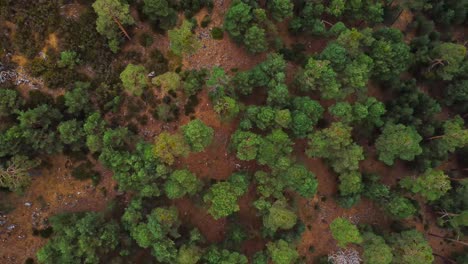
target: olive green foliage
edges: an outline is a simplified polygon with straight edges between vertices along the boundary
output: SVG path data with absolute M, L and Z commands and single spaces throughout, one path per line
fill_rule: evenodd
M 127 129 L 119 129 L 117 130 L 109 130 L 105 132 L 103 139 L 103 148 L 99 159 L 103 164 L 114 172 L 113 178 L 119 183 L 119 189 L 125 191 L 133 191 L 137 192 L 144 197 L 158 196 L 161 192 L 156 181 L 167 174 L 167 167 L 158 164 L 153 153 L 153 145 L 146 143 L 137 143 L 135 151 L 131 152 L 118 149 L 124 147 L 128 134 Z
M 65 102 L 64 101 L 68 113 L 79 116 L 81 114 L 88 114 L 93 108 L 91 103 L 90 96 L 90 83 L 82 82 L 76 82 L 73 89 L 71 91 L 67 91 L 64 96 Z
M 267 251 L 269 256 L 274 264 L 290 264 L 295 263 L 295 261 L 299 258 L 299 254 L 296 250 L 291 244 L 284 240 L 280 240 L 273 242 L 269 242 L 267 245 Z
M 393 256 L 391 246 L 387 245 L 383 237 L 374 234 L 369 232 L 363 234 L 364 241 L 362 245 L 364 249 L 364 252 L 362 256 L 364 263 L 387 264 L 392 263 Z
M 83 263 L 97 263 L 101 262 L 100 257 L 105 254 L 110 252 L 116 248 L 119 243 L 119 225 L 113 221 L 107 221 L 104 217 L 102 213 L 88 212 L 86 213 L 70 213 L 57 215 L 51 218 L 50 221 L 54 232 L 52 238 L 37 253 L 37 258 L 40 263 L 74 263 L 77 261 Z
M 306 137 L 308 133 L 312 131 L 313 128 L 322 117 L 324 110 L 318 101 L 312 100 L 307 97 L 295 97 L 292 101 L 293 110 L 292 113 L 291 128 L 295 136 L 301 138 Z
M 150 248 L 152 254 L 159 262 L 166 263 L 173 263 L 178 256 L 177 248 L 173 240 L 179 237 L 178 230 L 180 223 L 178 216 L 177 209 L 174 207 L 164 208 L 166 207 L 158 207 L 152 210 L 150 214 L 146 215 L 146 221 L 142 221 L 144 217 L 138 212 L 132 212 L 139 207 L 127 209 L 123 217 L 123 222 L 127 224 L 131 236 L 141 248 Z
M 75 119 L 71 120 L 70 120 L 60 123 L 57 129 L 60 135 L 60 138 L 65 145 L 69 145 L 72 150 L 76 151 L 80 149 L 80 148 L 84 146 L 85 138 L 85 132 L 83 128 L 83 124 Z
M 162 132 L 155 138 L 154 149 L 154 154 L 156 158 L 160 160 L 160 161 L 169 165 L 172 165 L 177 157 L 183 157 L 188 155 L 189 149 L 188 145 L 185 142 L 183 136 L 177 133 L 173 134 L 166 132 Z
M 404 231 L 400 233 L 392 234 L 389 240 L 389 243 L 392 248 L 393 256 L 393 263 L 412 264 L 418 264 L 433 263 L 434 257 L 432 254 L 432 249 L 422 234 L 416 230 L 412 230 Z
M 294 7 L 293 3 L 289 0 L 272 0 L 272 1 L 268 3 L 268 8 L 270 9 L 272 18 L 277 21 L 281 21 L 287 18 L 292 17 L 293 13 L 293 7 Z
M 140 65 L 128 64 L 125 69 L 120 75 L 120 78 L 122 82 L 123 86 L 129 93 L 134 95 L 139 96 L 143 93 L 143 89 L 144 89 L 148 86 L 147 79 L 147 71 L 144 66 Z
M 236 1 L 228 10 L 225 17 L 224 21 L 224 28 L 235 41 L 241 41 L 244 33 L 249 27 L 249 25 L 253 17 L 251 13 L 251 7 L 241 1 Z
M 314 174 L 302 165 L 296 164 L 290 167 L 284 172 L 280 172 L 288 185 L 294 190 L 295 190 L 303 197 L 308 198 L 312 198 L 316 193 L 318 186 L 318 182 Z
M 271 133 L 264 137 L 259 146 L 257 160 L 259 164 L 263 165 L 267 165 L 274 168 L 279 164 L 278 162 L 281 158 L 286 157 L 292 152 L 292 148 L 293 142 L 289 138 L 287 134 L 281 130 L 277 129 L 272 131 Z
M 103 135 L 105 131 L 106 126 L 106 122 L 103 120 L 98 112 L 96 112 L 90 115 L 89 115 L 85 122 L 83 126 L 84 131 L 86 135 L 86 145 L 91 152 L 97 152 L 101 150 L 103 146 Z
M 426 171 L 426 172 L 415 179 L 409 178 L 404 178 L 400 183 L 403 187 L 410 190 L 414 193 L 420 194 L 423 197 L 429 201 L 433 201 L 438 199 L 441 197 L 451 189 L 450 179 L 443 171 L 430 169 Z
M 310 58 L 303 71 L 298 74 L 296 81 L 299 88 L 304 91 L 311 91 L 318 90 L 321 92 L 321 96 L 325 99 L 338 99 L 343 98 L 347 95 L 341 91 L 341 84 L 337 80 L 337 75 L 333 69 L 330 65 L 330 61 L 324 60 L 317 60 Z
M 24 103 L 22 99 L 19 96 L 17 91 L 15 90 L 4 89 L 0 89 L 0 118 L 8 116 L 12 114 Z
M 195 264 L 200 260 L 202 256 L 202 252 L 200 248 L 196 246 L 190 246 L 182 245 L 179 249 L 177 259 L 177 263 L 182 264 Z
M 298 14 L 294 16 L 289 25 L 290 31 L 297 34 L 302 32 L 308 34 L 322 36 L 327 35 L 325 24 L 322 20 L 322 16 L 331 15 L 340 19 L 337 20 L 354 21 L 361 21 L 363 20 L 370 24 L 378 23 L 383 21 L 384 11 L 384 5 L 379 1 L 368 0 L 356 2 L 337 0 L 332 1 L 322 2 L 299 2 L 294 8 L 298 10 Z
M 335 104 L 328 108 L 329 113 L 338 118 L 341 122 L 346 123 L 353 123 L 362 124 L 369 128 L 378 127 L 382 126 L 384 123 L 382 117 L 386 112 L 385 105 L 373 97 L 368 97 L 363 103 L 357 102 L 353 104 L 346 102 L 339 102 Z
M 188 55 L 195 53 L 198 48 L 199 48 L 200 44 L 195 36 L 192 31 L 193 24 L 187 20 L 184 20 L 183 24 L 178 28 L 168 31 L 169 41 L 170 39 L 170 45 L 171 51 L 175 54 L 179 56 Z
M 9 189 L 10 191 L 19 192 L 24 191 L 26 187 L 28 187 L 31 182 L 31 177 L 28 172 L 31 169 L 39 165 L 39 160 L 31 160 L 26 156 L 16 155 L 6 162 L 5 166 L 0 167 L 0 187 Z
M 383 128 L 382 133 L 376 141 L 375 145 L 379 156 L 379 160 L 383 161 L 386 165 L 393 165 L 395 159 L 399 158 L 403 160 L 411 161 L 418 155 L 422 153 L 422 149 L 419 144 L 422 140 L 422 138 L 413 127 L 405 126 L 401 124 L 393 124 L 389 123 Z
M 439 78 L 443 80 L 452 80 L 456 75 L 460 73 L 462 63 L 465 57 L 467 52 L 466 47 L 462 45 L 449 42 L 445 42 L 435 46 L 430 55 L 432 59 L 430 69 Z
M 369 55 L 373 60 L 374 64 L 373 75 L 377 80 L 389 80 L 392 78 L 397 77 L 408 68 L 410 57 L 410 48 L 403 40 L 403 34 L 398 29 L 390 28 L 383 28 L 376 31 L 373 35 L 376 40 L 372 45 Z
M 417 212 L 417 208 L 414 205 L 409 199 L 402 196 L 396 194 L 392 194 L 388 199 L 387 203 L 385 204 L 384 205 L 387 212 L 394 217 L 400 219 L 404 219 L 412 216 Z
M 203 198 L 204 202 L 209 205 L 208 211 L 215 219 L 219 219 L 231 215 L 231 214 L 240 210 L 239 206 L 237 203 L 239 197 L 243 195 L 247 190 L 248 186 L 248 182 L 245 175 L 236 173 L 238 174 L 234 174 L 226 181 L 219 182 L 211 186 L 208 191 Z
M 208 264 L 247 264 L 248 260 L 246 256 L 240 253 L 234 251 L 230 251 L 226 249 L 220 249 L 214 246 L 213 246 L 208 249 L 208 251 L 203 255 L 203 260 Z
M 157 85 L 155 86 L 161 87 L 164 92 L 174 91 L 178 90 L 181 86 L 181 80 L 180 75 L 174 72 L 167 72 L 165 73 L 155 77 L 151 80 L 152 84 Z
M 268 44 L 266 40 L 265 31 L 265 30 L 254 25 L 247 30 L 244 37 L 244 42 L 247 48 L 247 50 L 253 53 L 260 53 L 266 51 L 268 48 Z
M 67 68 L 72 69 L 79 63 L 79 59 L 77 58 L 78 54 L 76 52 L 72 51 L 62 51 L 60 55 L 60 59 L 58 62 L 58 66 L 63 68 L 65 67 L 69 67 Z
M 214 106 L 214 111 L 224 120 L 230 120 L 234 118 L 238 115 L 240 111 L 240 107 L 237 101 L 231 97 L 225 96 L 216 101 L 216 102 Z
M 264 216 L 263 221 L 264 227 L 268 230 L 275 232 L 279 229 L 283 230 L 287 230 L 293 228 L 297 221 L 297 217 L 296 213 L 291 210 L 285 201 L 279 200 L 274 203 L 271 206 L 268 210 L 267 214 Z
M 243 160 L 252 160 L 256 159 L 259 149 L 259 147 L 263 140 L 260 136 L 254 133 L 240 130 L 237 130 L 231 137 L 231 147 L 236 151 L 236 155 L 238 159 Z
M 130 14 L 129 4 L 119 0 L 96 0 L 92 5 L 98 17 L 96 21 L 96 30 L 101 34 L 107 37 L 112 45 L 110 43 L 110 46 L 114 45 L 120 38 L 121 32 L 118 25 L 116 21 L 117 21 L 122 25 L 132 25 L 134 22 L 134 20 Z M 115 52 L 118 50 L 114 49 L 113 51 Z
M 449 152 L 453 152 L 457 149 L 468 145 L 468 129 L 464 129 L 464 120 L 459 116 L 457 116 L 452 119 L 445 121 L 443 125 L 444 134 L 442 138 L 438 138 L 447 150 Z
M 308 147 L 305 153 L 310 157 L 320 157 L 326 159 L 337 173 L 343 173 L 349 171 L 353 171 L 358 169 L 359 161 L 364 159 L 362 147 L 353 142 L 351 135 L 352 128 L 340 122 L 335 122 L 328 128 L 313 133 L 309 135 Z
M 344 196 L 349 195 L 357 194 L 361 193 L 363 188 L 361 175 L 359 171 L 353 171 L 348 173 L 344 173 L 339 176 L 340 183 L 339 188 L 340 194 Z
M 164 186 L 164 189 L 168 198 L 173 199 L 180 198 L 186 195 L 192 195 L 196 194 L 198 190 L 200 190 L 202 183 L 197 179 L 196 175 L 192 174 L 189 170 L 185 169 L 183 170 L 177 170 L 171 173 L 169 177 Z
M 360 244 L 364 241 L 359 231 L 356 226 L 352 224 L 349 220 L 342 218 L 336 218 L 330 225 L 330 229 L 332 233 L 333 238 L 338 241 L 338 246 L 342 247 L 346 247 L 349 243 Z
M 37 152 L 51 154 L 62 150 L 62 145 L 58 134 L 54 129 L 63 116 L 58 109 L 48 105 L 43 104 L 33 108 L 18 112 L 18 118 L 19 124 L 10 128 L 4 133 L 0 139 L 2 149 L 8 153 L 15 154 L 21 152 L 26 153 L 29 155 Z
M 214 129 L 206 125 L 200 120 L 196 119 L 181 127 L 182 132 L 186 142 L 190 146 L 191 150 L 195 152 L 199 152 L 203 151 L 206 147 L 210 145 L 213 139 L 214 133 Z

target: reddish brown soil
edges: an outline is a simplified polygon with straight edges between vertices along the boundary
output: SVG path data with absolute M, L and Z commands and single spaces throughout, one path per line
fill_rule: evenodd
M 112 201 L 116 194 L 114 187 L 115 183 L 111 178 L 111 172 L 99 166 L 96 169 L 101 173 L 102 177 L 100 184 L 96 187 L 92 186 L 91 181 L 78 181 L 70 176 L 69 161 L 63 156 L 55 156 L 50 158 L 53 163 L 53 167 L 49 169 L 43 169 L 40 176 L 33 177 L 32 184 L 23 195 L 10 194 L 0 193 L 0 199 L 15 208 L 15 210 L 6 215 L 6 223 L 0 227 L 0 263 L 23 263 L 29 257 L 34 257 L 36 252 L 47 240 L 32 235 L 32 228 L 41 229 L 47 227 L 46 220 L 51 216 L 63 212 L 94 211 L 102 211 L 110 201 Z M 8 231 L 7 226 L 16 225 L 12 231 Z M 25 203 L 32 203 L 32 206 L 26 206 Z

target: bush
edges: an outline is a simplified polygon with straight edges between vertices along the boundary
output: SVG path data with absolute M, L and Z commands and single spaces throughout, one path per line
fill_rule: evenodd
M 211 30 L 211 35 L 213 39 L 219 40 L 223 39 L 224 35 L 224 30 L 221 28 L 217 27 L 213 27 L 212 32 Z

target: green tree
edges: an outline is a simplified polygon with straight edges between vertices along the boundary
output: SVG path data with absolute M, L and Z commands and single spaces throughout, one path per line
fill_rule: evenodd
M 449 152 L 453 152 L 457 149 L 466 146 L 468 143 L 468 129 L 464 129 L 464 120 L 458 115 L 452 119 L 445 121 L 443 125 L 444 135 L 432 137 L 431 139 L 436 140 L 440 140 L 445 149 Z
M 121 80 L 124 88 L 129 92 L 134 95 L 139 96 L 143 93 L 143 89 L 147 88 L 147 71 L 144 66 L 138 65 L 128 64 L 125 69 L 120 75 Z
M 60 59 L 58 62 L 58 66 L 62 68 L 64 68 L 73 69 L 80 61 L 78 58 L 78 54 L 74 51 L 68 51 L 68 50 L 60 53 Z
M 310 171 L 303 165 L 295 164 L 287 169 L 284 173 L 281 173 L 285 181 L 290 187 L 296 191 L 303 197 L 308 198 L 312 198 L 316 193 L 318 186 L 318 182 L 314 174 Z
M 236 152 L 236 157 L 241 160 L 251 160 L 256 159 L 262 139 L 259 135 L 247 131 L 237 130 L 231 137 L 231 146 Z
M 144 3 L 142 11 L 151 21 L 157 23 L 161 29 L 167 30 L 173 27 L 177 22 L 177 11 L 170 7 L 167 0 L 144 0 Z
M 272 0 L 272 1 L 268 3 L 268 8 L 270 9 L 272 18 L 276 20 L 277 21 L 281 21 L 285 19 L 293 16 L 293 10 L 294 6 L 292 2 L 289 0 Z
M 4 89 L 0 89 L 0 118 L 3 117 L 8 116 L 12 114 L 24 103 L 22 99 L 19 96 L 17 91 L 15 90 Z
M 59 110 L 48 105 L 43 104 L 35 108 L 29 109 L 25 111 L 18 112 L 18 117 L 19 125 L 11 128 L 8 131 L 14 132 L 15 141 L 22 147 L 30 148 L 30 151 L 36 151 L 50 154 L 62 150 L 62 144 L 58 138 L 58 134 L 54 131 L 57 123 L 62 119 L 62 115 Z
M 257 185 L 256 186 L 256 190 L 259 195 L 263 198 L 268 198 L 272 197 L 276 199 L 282 199 L 284 198 L 283 194 L 283 190 L 286 188 L 287 184 L 284 177 L 279 177 L 276 175 L 271 175 L 266 172 L 262 171 L 257 171 L 254 175 L 255 180 Z M 293 182 L 296 183 L 296 181 Z
M 182 83 L 179 74 L 178 74 L 174 72 L 166 72 L 166 73 L 159 75 L 155 77 L 151 80 L 152 84 L 162 88 L 163 91 L 167 93 L 170 91 L 176 91 L 180 88 Z
M 233 98 L 227 96 L 223 96 L 223 97 L 216 101 L 215 105 L 214 106 L 214 111 L 219 115 L 220 115 L 223 120 L 230 120 L 234 118 L 238 115 L 240 111 L 240 107 L 236 100 Z
M 421 233 L 413 229 L 414 230 L 404 231 L 400 233 L 392 234 L 389 240 L 389 244 L 391 245 L 393 253 L 393 263 L 410 264 L 420 264 L 433 263 L 434 257 L 432 253 L 432 249 L 429 244 Z
M 338 17 L 342 15 L 342 14 L 345 10 L 345 1 L 343 0 L 332 0 L 326 10 L 326 12 L 336 17 Z
M 292 210 L 288 209 L 288 206 L 286 202 L 282 200 L 278 200 L 274 202 L 268 210 L 268 213 L 264 216 L 263 220 L 263 224 L 266 229 L 270 231 L 275 232 L 279 229 L 286 230 L 293 228 L 297 221 L 297 216 Z
M 377 139 L 375 145 L 379 156 L 379 160 L 383 161 L 386 165 L 393 165 L 395 159 L 398 158 L 409 161 L 413 160 L 416 156 L 422 153 L 422 149 L 419 144 L 422 140 L 422 138 L 413 127 L 408 127 L 401 124 L 393 124 L 389 123 L 383 128 L 382 133 Z
M 129 4 L 120 0 L 96 0 L 92 5 L 94 10 L 98 16 L 96 22 L 96 30 L 101 34 L 107 37 L 112 44 L 115 45 L 120 37 L 121 31 L 127 34 L 123 26 L 126 25 L 132 25 L 134 22 L 134 20 L 130 14 Z M 112 51 L 116 52 L 117 48 Z
M 468 112 L 468 80 L 461 80 L 453 82 L 449 85 L 445 91 L 444 101 L 448 106 L 453 108 L 459 113 L 463 113 Z M 1 105 L 0 107 L 0 114 L 1 112 Z
M 81 263 L 101 263 L 100 257 L 105 254 L 110 252 L 115 249 L 119 243 L 119 227 L 117 223 L 113 221 L 107 221 L 101 213 L 91 212 L 84 213 L 69 213 L 57 215 L 49 218 L 54 232 L 52 237 L 45 246 L 38 250 L 37 257 L 39 263 L 49 264 L 62 263 L 76 263 L 77 261 Z
M 320 90 L 322 98 L 327 99 L 338 99 L 343 98 L 347 95 L 341 89 L 340 85 L 337 81 L 337 74 L 330 65 L 330 61 L 324 60 L 317 60 L 310 58 L 304 69 L 296 78 L 297 85 L 301 90 L 305 91 L 309 91 Z
M 248 183 L 245 178 L 246 176 L 242 174 L 233 174 L 228 181 L 219 182 L 211 186 L 207 193 L 203 197 L 204 202 L 208 204 L 209 206 L 208 212 L 216 219 L 218 219 L 229 216 L 229 215 L 240 210 L 239 206 L 237 203 L 238 199 L 246 192 L 248 187 Z
M 362 245 L 364 249 L 364 252 L 362 256 L 364 263 L 383 264 L 388 264 L 392 263 L 393 256 L 392 254 L 392 250 L 390 246 L 386 244 L 385 240 L 381 237 L 370 232 L 368 232 L 363 234 L 364 241 Z
M 76 82 L 73 90 L 66 92 L 64 96 L 65 101 L 65 105 L 67 108 L 67 112 L 71 114 L 79 116 L 81 114 L 88 114 L 92 109 L 92 104 L 90 98 L 89 87 L 90 89 L 90 83 L 82 82 Z
M 382 28 L 375 32 L 373 36 L 377 39 L 372 44 L 369 55 L 372 59 L 374 64 L 373 75 L 377 80 L 389 80 L 398 76 L 407 69 L 410 61 L 410 55 L 411 55 L 409 46 L 403 41 L 403 35 L 400 30 L 392 28 Z
M 310 157 L 320 157 L 326 159 L 337 173 L 343 173 L 358 170 L 359 168 L 359 161 L 364 159 L 362 147 L 353 142 L 351 135 L 352 128 L 340 122 L 335 122 L 328 128 L 313 133 L 309 135 L 308 147 L 306 150 L 306 154 Z
M 342 218 L 335 218 L 330 225 L 330 229 L 332 233 L 333 238 L 338 241 L 338 246 L 342 247 L 346 247 L 350 243 L 360 244 L 364 241 L 359 231 L 356 226 L 352 224 L 349 220 Z
M 173 239 L 178 238 L 179 237 L 178 230 L 180 223 L 177 210 L 175 207 L 171 207 L 167 208 L 163 207 L 157 207 L 151 211 L 151 213 L 146 216 L 146 222 L 142 222 L 142 217 L 136 218 L 136 223 L 125 223 L 129 226 L 130 234 L 140 247 L 147 248 L 151 248 L 151 252 L 158 262 L 167 263 L 174 263 L 178 255 L 177 249 Z M 128 214 L 127 214 L 123 220 L 129 220 L 131 219 Z
M 460 72 L 462 68 L 461 66 L 466 56 L 466 47 L 461 44 L 457 44 L 449 42 L 443 42 L 436 46 L 432 51 L 430 55 L 432 59 L 432 63 L 429 69 L 432 71 L 434 71 L 436 76 L 443 80 L 451 80 Z
M 265 30 L 255 25 L 254 25 L 247 30 L 244 37 L 244 43 L 246 46 L 248 51 L 252 52 L 253 53 L 259 53 L 267 51 L 268 47 L 268 43 L 267 43 L 265 34 Z
M 299 257 L 299 255 L 297 251 L 291 244 L 284 240 L 281 239 L 274 242 L 269 242 L 267 245 L 267 252 L 274 264 L 293 264 Z
M 352 171 L 354 172 L 344 173 L 340 175 L 339 174 L 340 185 L 339 183 L 339 188 L 340 194 L 344 196 L 358 194 L 362 192 L 363 188 L 361 175 L 359 171 Z
M 278 165 L 278 160 L 283 157 L 288 156 L 292 151 L 293 142 L 290 140 L 288 135 L 280 129 L 276 129 L 269 134 L 261 141 L 259 146 L 257 160 L 259 164 L 263 165 L 267 165 L 274 168 Z
M 147 197 L 157 196 L 162 193 L 157 183 L 160 178 L 167 176 L 168 172 L 167 167 L 158 163 L 153 154 L 153 146 L 147 143 L 139 142 L 136 146 L 135 150 L 131 152 L 128 151 L 128 146 L 125 146 L 124 140 L 128 138 L 128 132 L 124 129 L 120 129 L 112 132 L 108 131 L 104 134 L 103 147 L 102 152 L 99 159 L 105 166 L 113 171 L 113 178 L 118 182 L 120 191 L 133 191 L 139 193 L 140 196 Z
M 64 144 L 69 145 L 73 151 L 77 151 L 81 149 L 84 145 L 85 139 L 85 132 L 83 128 L 83 124 L 75 119 L 71 120 L 65 121 L 59 124 L 57 128 L 60 135 L 60 138 Z
M 389 213 L 393 216 L 399 219 L 404 219 L 414 215 L 417 211 L 417 210 L 411 201 L 411 200 L 399 195 L 393 194 L 384 205 L 385 209 Z
M 172 52 L 178 56 L 182 56 L 186 54 L 191 54 L 195 53 L 198 48 L 199 48 L 200 44 L 195 36 L 192 31 L 193 24 L 187 20 L 184 20 L 183 24 L 178 28 L 168 31 L 168 34 L 170 42 L 170 47 Z
M 83 126 L 84 131 L 86 134 L 86 145 L 92 153 L 94 153 L 101 150 L 103 146 L 103 135 L 105 131 L 106 126 L 106 122 L 102 118 L 98 112 L 96 112 L 90 115 L 89 115 L 85 122 Z
M 200 259 L 201 259 L 202 255 L 202 251 L 199 247 L 192 245 L 183 245 L 179 248 L 178 252 L 177 261 L 178 264 L 197 264 Z
M 203 257 L 204 263 L 209 264 L 247 264 L 248 260 L 246 256 L 237 252 L 226 250 L 228 249 L 220 249 L 215 246 L 211 246 L 205 253 Z
M 202 185 L 201 181 L 197 179 L 196 175 L 192 174 L 189 170 L 185 169 L 183 170 L 176 170 L 171 173 L 167 181 L 165 182 L 164 189 L 168 198 L 171 199 L 175 199 L 180 198 L 186 195 L 195 195 L 200 189 Z
M 192 151 L 196 152 L 200 152 L 204 150 L 207 146 L 211 144 L 214 134 L 214 129 L 206 125 L 200 120 L 196 119 L 181 127 L 185 140 L 190 147 Z
M 304 137 L 313 130 L 313 128 L 322 117 L 324 112 L 323 108 L 318 101 L 313 100 L 308 97 L 295 97 L 292 101 L 293 110 L 292 115 L 292 129 L 294 133 L 297 137 Z
M 224 28 L 233 39 L 238 42 L 242 41 L 244 34 L 250 26 L 250 22 L 253 20 L 253 16 L 251 12 L 252 8 L 248 5 L 241 1 L 235 1 L 230 7 L 226 13 L 224 21 Z
M 177 157 L 183 157 L 188 155 L 189 149 L 188 145 L 185 142 L 183 136 L 177 133 L 175 134 L 171 134 L 167 132 L 162 132 L 155 138 L 154 149 L 154 154 L 156 158 L 169 165 L 172 165 Z
M 408 177 L 403 179 L 400 183 L 403 187 L 410 190 L 414 193 L 417 193 L 429 201 L 434 201 L 440 199 L 444 195 L 451 189 L 451 184 L 449 178 L 443 171 L 439 170 L 429 169 L 425 173 L 414 179 Z

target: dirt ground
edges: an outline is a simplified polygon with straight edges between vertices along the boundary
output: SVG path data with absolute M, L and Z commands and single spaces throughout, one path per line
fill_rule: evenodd
M 50 158 L 53 163 L 52 168 L 39 171 L 38 175 L 33 176 L 31 185 L 23 195 L 0 193 L 0 202 L 10 204 L 15 210 L 8 214 L 0 215 L 0 220 L 5 221 L 0 227 L 0 263 L 23 263 L 28 257 L 34 257 L 36 251 L 45 244 L 46 240 L 40 237 L 32 235 L 33 228 L 38 229 L 43 229 L 47 227 L 47 219 L 51 216 L 63 212 L 96 211 L 102 211 L 107 205 L 116 195 L 114 188 L 115 182 L 111 179 L 113 173 L 99 165 L 95 168 L 101 173 L 102 179 L 98 186 L 93 186 L 90 180 L 84 181 L 75 180 L 70 174 L 70 168 L 71 162 L 63 156 L 55 156 Z
M 22 264 L 28 258 L 34 256 L 36 252 L 47 240 L 32 235 L 32 229 L 46 227 L 48 217 L 57 213 L 90 210 L 96 211 L 103 210 L 106 206 L 117 194 L 111 172 L 100 166 L 96 167 L 103 177 L 100 183 L 96 188 L 88 181 L 80 181 L 73 179 L 70 175 L 69 163 L 64 156 L 50 157 L 54 165 L 49 169 L 42 170 L 39 176 L 34 176 L 31 186 L 23 195 L 0 193 L 0 201 L 9 203 L 16 209 L 8 214 L 0 215 L 0 220 L 5 221 L 0 227 L 0 263 Z M 299 162 L 304 164 L 315 174 L 319 181 L 318 194 L 311 200 L 297 198 L 297 207 L 301 218 L 308 228 L 298 246 L 300 254 L 306 256 L 308 263 L 313 263 L 316 257 L 325 255 L 337 249 L 328 227 L 330 222 L 337 217 L 345 217 L 357 224 L 372 224 L 387 230 L 392 221 L 380 209 L 378 205 L 364 199 L 356 206 L 350 209 L 344 209 L 338 206 L 333 198 L 337 191 L 337 177 L 321 159 L 311 159 L 306 157 L 304 153 L 306 142 L 302 140 L 296 142 L 295 153 Z M 195 109 L 194 115 L 215 129 L 213 144 L 201 153 L 192 153 L 187 157 L 177 161 L 176 166 L 180 168 L 188 168 L 203 180 L 225 180 L 235 171 L 255 172 L 258 168 L 254 162 L 239 162 L 229 150 L 229 139 L 238 122 L 223 122 L 218 119 L 208 98 L 206 89 L 199 96 L 200 103 Z M 211 23 L 206 29 L 198 28 L 196 32 L 202 47 L 194 54 L 185 58 L 182 63 L 185 69 L 220 66 L 228 70 L 233 69 L 246 70 L 265 59 L 265 55 L 251 56 L 241 47 L 230 40 L 225 32 L 223 40 L 212 40 L 209 31 L 216 26 L 220 27 L 225 13 L 231 1 L 227 0 L 216 0 Z M 200 206 L 191 199 L 186 198 L 173 201 L 177 207 L 182 220 L 198 228 L 209 242 L 216 243 L 223 240 L 228 228 L 226 219 L 215 220 Z M 380 173 L 385 184 L 394 185 L 398 179 L 412 173 L 400 162 L 390 169 L 375 159 L 371 148 L 370 155 L 361 165 L 363 170 Z M 139 50 L 145 57 L 150 49 L 157 48 L 166 54 L 170 44 L 167 36 L 152 33 L 155 41 L 151 47 L 145 49 L 137 43 L 137 36 L 143 32 L 150 32 L 149 24 L 139 23 L 131 31 L 134 37 L 122 50 Z M 261 227 L 261 220 L 251 205 L 255 198 L 255 189 L 253 185 L 240 200 L 239 221 L 247 226 L 253 233 Z M 288 35 L 286 24 L 281 24 L 277 30 L 286 44 L 300 42 L 306 46 L 308 55 L 319 51 L 326 45 L 327 40 L 301 37 L 297 38 Z M 162 130 L 167 129 L 174 131 L 191 120 L 189 116 L 182 116 L 178 122 L 170 125 L 165 125 L 153 119 L 143 129 L 148 132 L 145 138 L 149 141 Z M 427 209 L 422 210 L 423 217 L 428 224 L 428 229 L 424 230 L 423 223 L 409 219 L 408 224 L 416 225 L 421 232 L 445 235 L 446 231 L 436 227 L 434 215 Z M 446 256 L 450 252 L 461 249 L 438 238 L 427 236 L 435 253 Z M 243 244 L 243 252 L 250 256 L 255 252 L 263 248 L 265 243 L 258 235 Z M 53 47 L 57 44 L 57 37 L 51 36 L 47 43 Z M 208 13 L 204 10 L 195 16 L 199 22 Z M 294 75 L 296 68 L 288 65 L 288 76 Z M 67 9 L 63 13 L 75 15 L 76 9 Z M 17 56 L 18 63 L 25 63 L 22 57 Z M 398 22 L 394 25 L 401 27 L 406 21 Z M 378 94 L 374 86 L 370 92 Z M 313 253 L 309 250 L 311 246 L 315 247 Z M 439 258 L 436 263 L 442 263 Z

